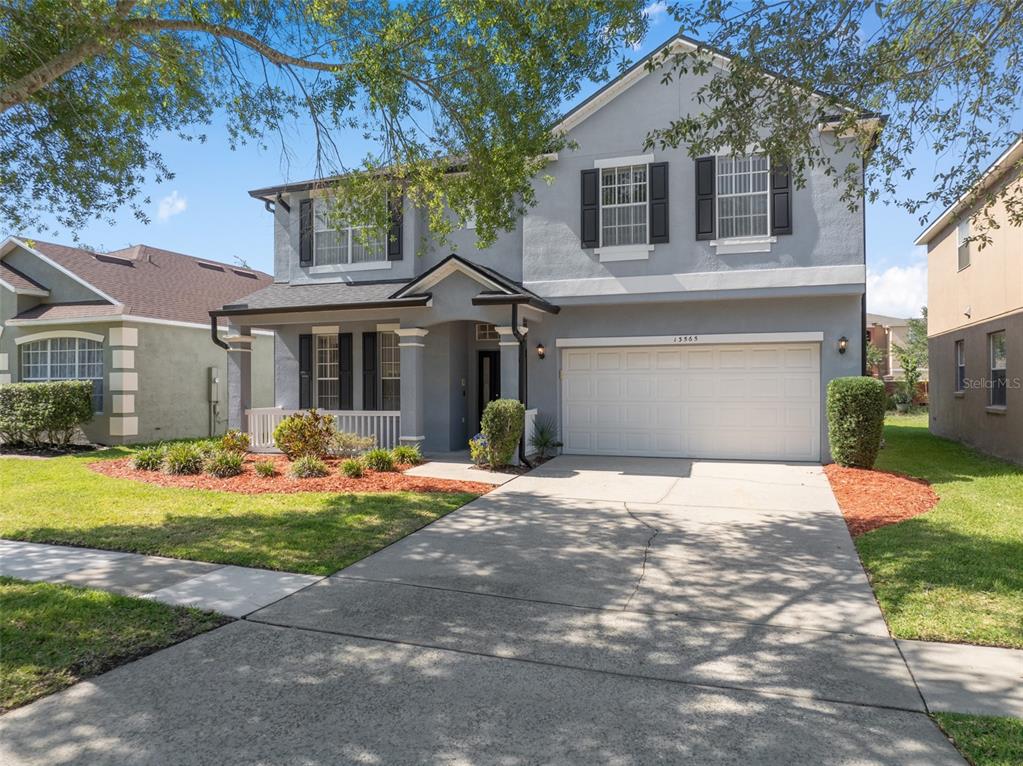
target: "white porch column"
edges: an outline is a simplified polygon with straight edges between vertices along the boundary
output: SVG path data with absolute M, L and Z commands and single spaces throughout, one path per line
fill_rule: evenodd
M 227 354 L 227 368 L 226 372 L 228 411 L 228 427 L 247 432 L 248 426 L 245 411 L 251 407 L 251 354 L 253 337 L 251 336 L 249 327 L 237 327 L 231 326 L 228 334 L 224 339 L 231 347 Z
M 501 398 L 520 399 L 519 385 L 519 343 L 513 333 L 511 326 L 495 327 L 500 336 L 499 346 L 500 354 Z M 519 332 L 524 335 L 528 328 L 519 326 Z
M 400 328 L 394 331 L 399 336 L 400 364 L 400 429 L 399 442 L 410 444 L 419 444 L 425 440 L 424 385 L 424 368 L 425 340 L 428 330 L 420 328 Z

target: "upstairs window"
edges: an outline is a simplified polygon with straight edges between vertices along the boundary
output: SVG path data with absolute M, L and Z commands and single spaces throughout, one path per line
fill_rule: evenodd
M 970 225 L 969 219 L 967 218 L 959 222 L 957 229 L 958 268 L 962 270 L 970 265 L 970 251 L 969 247 Z
M 350 221 L 331 216 L 333 203 L 330 198 L 318 197 L 314 201 L 313 232 L 314 236 L 313 251 L 313 266 L 342 265 L 382 261 L 386 261 L 387 231 L 381 227 L 357 225 Z
M 746 156 L 718 156 L 716 166 L 716 191 L 717 197 L 718 237 L 722 239 L 765 237 L 769 235 L 769 161 L 765 155 L 753 154 Z
M 1007 360 L 1006 345 L 1006 338 L 1004 330 L 989 334 L 990 376 L 989 399 L 990 406 L 997 407 L 1006 407 L 1006 393 L 1007 386 L 1006 377 Z
M 400 349 L 398 345 L 398 335 L 392 331 L 378 333 L 379 346 L 381 409 L 388 411 L 400 411 Z
M 21 379 L 25 382 L 39 382 L 59 380 L 87 380 L 92 382 L 92 405 L 94 413 L 101 413 L 103 402 L 103 347 L 101 342 L 82 338 L 59 337 L 25 343 L 20 349 L 21 359 Z
M 600 172 L 600 191 L 601 247 L 610 247 L 648 244 L 648 166 L 644 164 L 602 168 Z
M 962 393 L 965 389 L 965 385 L 966 367 L 964 341 L 959 339 L 955 344 L 955 393 Z

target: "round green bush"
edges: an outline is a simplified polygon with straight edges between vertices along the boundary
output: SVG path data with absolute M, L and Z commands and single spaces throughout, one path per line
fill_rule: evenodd
M 294 460 L 306 456 L 311 456 L 322 459 L 329 454 L 336 434 L 333 415 L 321 414 L 314 409 L 284 417 L 274 430 L 273 437 L 275 446 L 290 459 Z
M 93 416 L 92 394 L 93 390 L 91 381 L 69 380 L 22 383 L 11 383 L 0 385 L 0 442 L 8 444 L 23 444 L 35 447 L 49 444 L 64 448 L 73 441 L 80 426 L 91 420 Z
M 272 460 L 263 460 L 254 463 L 254 470 L 260 477 L 269 478 L 276 476 L 278 472 L 276 466 Z
M 219 449 L 210 454 L 204 462 L 204 469 L 207 474 L 219 478 L 225 478 L 242 474 L 242 466 L 244 458 L 243 453 Z
M 341 471 L 346 477 L 353 478 L 361 478 L 364 474 L 364 467 L 362 461 L 358 459 L 352 458 L 343 461 L 341 465 Z
M 370 450 L 363 455 L 362 459 L 366 466 L 375 471 L 394 471 L 394 459 L 390 451 L 382 448 L 378 448 Z
M 496 468 L 510 463 L 523 433 L 524 427 L 525 408 L 521 402 L 513 399 L 497 399 L 489 403 L 484 410 L 481 421 L 481 431 L 486 439 L 490 466 Z
M 219 449 L 230 452 L 245 453 L 248 449 L 250 445 L 250 440 L 249 435 L 237 429 L 230 429 L 219 438 Z
M 132 455 L 132 465 L 136 470 L 155 471 L 159 470 L 163 464 L 165 452 L 163 445 L 140 448 Z
M 393 458 L 395 463 L 406 465 L 420 465 L 423 461 L 423 457 L 420 449 L 418 445 L 405 444 L 394 447 L 391 452 Z
M 886 397 L 884 383 L 874 378 L 857 376 L 835 378 L 828 384 L 826 409 L 828 422 L 828 435 L 832 457 L 839 465 L 850 467 L 872 468 L 880 448 L 884 421 Z
M 204 451 L 199 444 L 187 442 L 179 442 L 168 447 L 164 457 L 164 471 L 169 474 L 178 475 L 191 475 L 201 473 L 205 457 Z
M 325 463 L 318 458 L 312 455 L 306 455 L 295 460 L 292 464 L 290 470 L 291 475 L 296 478 L 316 478 L 328 475 L 328 469 Z

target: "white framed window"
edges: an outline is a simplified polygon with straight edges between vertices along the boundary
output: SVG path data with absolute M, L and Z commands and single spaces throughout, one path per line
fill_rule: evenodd
M 1007 382 L 1006 378 L 1007 360 L 1006 337 L 1005 331 L 1000 331 L 989 334 L 990 379 L 989 394 L 989 405 L 995 407 L 1005 407 L 1007 402 Z
M 968 217 L 958 223 L 956 235 L 957 239 L 958 263 L 958 269 L 962 270 L 970 265 L 970 250 L 969 246 L 970 228 L 970 222 Z
M 955 351 L 955 393 L 962 393 L 965 389 L 965 382 L 966 366 L 964 340 L 957 340 L 954 345 Z
M 770 165 L 767 155 L 752 154 L 741 156 L 718 156 L 716 163 L 717 233 L 718 239 L 737 239 L 769 236 L 769 181 Z
M 648 164 L 634 164 L 600 168 L 600 247 L 605 248 L 648 244 Z
M 339 359 L 338 336 L 334 334 L 315 335 L 315 381 L 316 405 L 319 409 L 334 410 L 339 409 Z
M 357 225 L 345 220 L 339 221 L 331 217 L 333 202 L 329 197 L 318 197 L 314 200 L 313 251 L 313 266 L 329 266 L 379 262 L 386 262 L 387 230 L 381 227 Z
M 102 413 L 104 384 L 103 353 L 102 343 L 84 338 L 58 337 L 24 343 L 21 347 L 21 379 L 25 382 L 39 382 L 57 380 L 88 380 L 92 382 L 92 406 L 95 413 Z
M 483 323 L 476 323 L 476 341 L 497 341 L 501 338 L 493 324 Z
M 393 411 L 400 410 L 400 349 L 398 345 L 398 335 L 392 331 L 378 332 L 380 379 L 380 401 L 382 410 Z

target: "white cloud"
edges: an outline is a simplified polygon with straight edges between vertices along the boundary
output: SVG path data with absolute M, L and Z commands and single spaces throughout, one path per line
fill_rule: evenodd
M 642 14 L 649 19 L 653 20 L 660 16 L 664 15 L 667 11 L 667 2 L 654 2 L 644 7 Z
M 867 304 L 869 312 L 898 317 L 915 317 L 920 315 L 920 310 L 927 302 L 927 270 L 926 263 L 919 263 L 907 266 L 892 266 L 879 273 L 867 268 Z
M 187 199 L 179 194 L 178 190 L 174 190 L 168 195 L 161 199 L 158 205 L 157 215 L 157 219 L 162 222 L 166 221 L 170 218 L 183 212 L 187 209 Z

